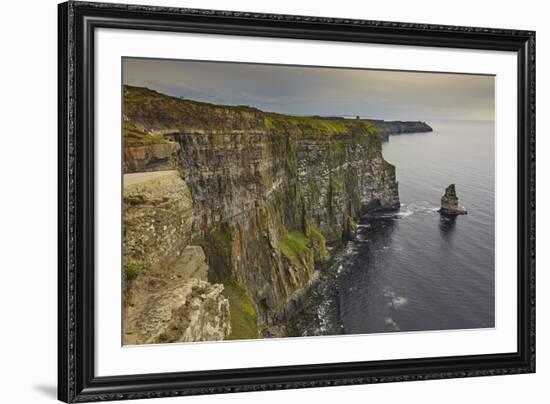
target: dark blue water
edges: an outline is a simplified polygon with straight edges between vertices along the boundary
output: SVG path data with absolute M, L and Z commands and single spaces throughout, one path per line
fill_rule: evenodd
M 385 159 L 396 165 L 401 203 L 401 210 L 395 214 L 385 214 L 363 218 L 358 229 L 356 241 L 350 242 L 337 258 L 314 290 L 304 314 L 297 322 L 297 331 L 302 335 L 347 334 L 406 331 L 483 328 L 494 326 L 494 123 L 457 121 L 428 122 L 435 130 L 431 133 L 395 135 L 382 147 Z M 460 216 L 453 220 L 442 218 L 437 211 L 443 191 L 451 183 L 455 184 L 460 203 L 468 210 L 468 215 Z

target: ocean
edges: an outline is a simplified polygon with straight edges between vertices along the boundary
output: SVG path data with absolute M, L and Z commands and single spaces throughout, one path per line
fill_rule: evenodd
M 494 122 L 470 121 L 430 121 L 434 132 L 394 135 L 383 146 L 384 158 L 396 166 L 401 206 L 399 212 L 376 214 L 361 218 L 357 232 L 357 239 L 349 242 L 335 257 L 330 267 L 324 270 L 320 280 L 312 289 L 302 314 L 292 323 L 293 335 L 361 334 L 387 332 L 488 328 L 495 325 L 495 257 L 494 253 L 495 227 Z M 468 214 L 451 219 L 443 217 L 437 212 L 445 189 L 451 183 L 455 184 L 460 204 L 466 208 Z

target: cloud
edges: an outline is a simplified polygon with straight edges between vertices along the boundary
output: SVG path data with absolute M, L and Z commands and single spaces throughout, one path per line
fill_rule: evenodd
M 221 104 L 250 105 L 268 111 L 299 115 L 355 115 L 386 119 L 473 119 L 494 120 L 494 76 L 457 74 L 295 66 L 216 62 L 186 61 L 157 59 L 125 58 L 123 62 L 123 80 L 125 84 L 145 86 L 170 95 Z

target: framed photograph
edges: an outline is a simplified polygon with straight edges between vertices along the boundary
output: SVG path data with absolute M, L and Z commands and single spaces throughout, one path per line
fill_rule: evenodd
M 59 400 L 79 402 L 524 373 L 535 372 L 535 33 L 529 31 L 97 3 L 71 2 L 59 4 Z

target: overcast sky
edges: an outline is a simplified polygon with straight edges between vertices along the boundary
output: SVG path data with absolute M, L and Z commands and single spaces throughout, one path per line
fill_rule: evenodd
M 169 95 L 218 104 L 249 105 L 267 111 L 296 115 L 318 115 L 359 116 L 372 118 L 414 120 L 455 119 L 494 120 L 494 77 L 490 76 L 333 68 L 306 67 L 215 62 L 204 62 L 125 58 L 123 62 L 123 80 L 125 84 L 147 87 Z

